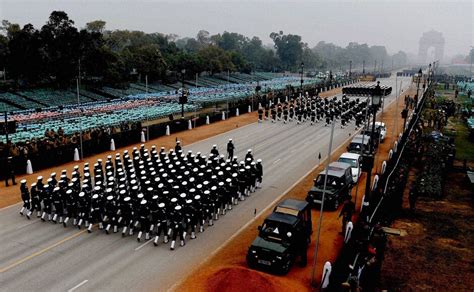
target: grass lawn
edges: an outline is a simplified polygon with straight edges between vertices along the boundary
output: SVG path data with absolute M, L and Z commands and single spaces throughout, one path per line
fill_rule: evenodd
M 450 118 L 449 121 L 450 127 L 453 127 L 456 131 L 455 143 L 456 147 L 456 159 L 461 160 L 465 159 L 469 161 L 474 161 L 474 144 L 473 139 L 469 137 L 469 131 L 467 126 L 463 120 L 459 118 Z

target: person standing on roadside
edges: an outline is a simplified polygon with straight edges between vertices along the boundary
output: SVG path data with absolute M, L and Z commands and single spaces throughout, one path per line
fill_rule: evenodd
M 344 203 L 344 205 L 340 212 L 339 217 L 343 216 L 342 221 L 342 234 L 346 233 L 345 232 L 346 226 L 348 222 L 352 220 L 352 215 L 355 210 L 355 205 L 348 197 Z

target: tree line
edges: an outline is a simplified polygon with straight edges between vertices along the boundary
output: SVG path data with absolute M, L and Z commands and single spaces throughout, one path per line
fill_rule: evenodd
M 379 60 L 388 64 L 393 61 L 397 67 L 406 64 L 406 53 L 400 52 L 390 57 L 384 46 L 370 46 L 351 42 L 345 49 L 330 43 L 320 42 L 312 49 L 305 43 L 299 35 L 271 32 L 270 37 L 273 41 L 273 46 L 265 46 L 259 37 L 250 38 L 234 32 L 225 32 L 213 35 L 201 29 L 194 38 L 179 38 L 178 35 L 124 30 L 106 30 L 106 22 L 99 20 L 89 22 L 83 29 L 78 29 L 64 11 L 53 11 L 45 24 L 39 30 L 29 23 L 23 26 L 3 20 L 0 29 L 0 71 L 4 67 L 8 78 L 20 86 L 34 86 L 40 84 L 49 84 L 59 87 L 68 87 L 80 74 L 82 82 L 115 85 L 123 85 L 138 79 L 143 81 L 146 75 L 149 81 L 173 82 L 183 71 L 187 79 L 206 71 L 211 75 L 220 72 L 285 71 L 298 71 L 302 61 L 306 70 L 347 69 L 351 60 L 353 68 L 361 65 L 364 60 L 367 64 Z

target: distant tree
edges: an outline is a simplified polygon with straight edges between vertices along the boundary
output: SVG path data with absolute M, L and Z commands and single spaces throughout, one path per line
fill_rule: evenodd
M 8 46 L 9 42 L 7 37 L 3 35 L 0 35 L 0 70 L 2 70 L 7 67 L 7 63 L 9 54 L 9 50 Z
M 5 35 L 9 38 L 15 33 L 20 31 L 21 29 L 19 24 L 13 24 L 11 23 L 7 20 L 2 20 L 2 24 L 0 27 L 0 29 L 1 33 Z
M 46 55 L 46 64 L 48 73 L 59 86 L 64 86 L 68 85 L 70 80 L 77 76 L 77 72 L 80 55 L 79 49 L 80 45 L 79 33 L 74 26 L 74 22 L 70 20 L 67 14 L 61 11 L 53 11 L 50 16 L 48 22 L 41 28 L 41 37 Z
M 302 58 L 303 48 L 303 44 L 301 41 L 301 37 L 297 35 L 287 34 L 289 35 L 284 35 L 283 31 L 278 32 L 280 33 L 272 32 L 269 37 L 273 40 L 275 49 L 277 50 L 277 53 L 285 69 L 291 69 L 297 67 L 298 62 L 300 62 Z
M 10 32 L 10 39 L 8 43 L 8 48 L 9 54 L 6 62 L 8 65 L 10 76 L 17 80 L 25 80 L 31 82 L 36 82 L 45 76 L 44 67 L 44 61 L 45 57 L 44 55 L 39 31 L 34 28 L 32 24 L 27 24 L 19 31 Z
M 128 73 L 135 69 L 139 74 L 144 75 L 148 75 L 148 80 L 156 80 L 160 78 L 165 69 L 166 69 L 167 65 L 159 49 L 159 46 L 155 44 L 151 44 L 138 47 L 129 47 L 124 50 L 121 55 L 125 62 Z
M 210 37 L 210 33 L 208 31 L 204 30 L 200 30 L 197 34 L 197 36 L 196 38 L 199 43 L 201 46 L 205 46 L 210 45 L 211 41 Z
M 103 33 L 104 29 L 105 31 L 106 22 L 102 20 L 97 20 L 90 22 L 86 23 L 86 30 L 89 32 Z
M 203 48 L 199 50 L 198 55 L 202 60 L 204 66 L 203 68 L 211 74 L 229 70 L 230 71 L 234 71 L 235 67 L 231 60 L 231 58 L 227 52 L 220 48 L 211 44 L 210 46 Z
M 185 48 L 186 51 L 191 52 L 198 52 L 201 47 L 202 47 L 200 43 L 195 39 L 193 38 L 189 38 L 186 43 Z
M 193 76 L 197 73 L 198 74 L 205 71 L 205 67 L 201 58 L 198 54 L 185 52 L 183 51 L 173 55 L 173 58 L 168 65 L 169 65 L 172 70 L 179 72 L 185 68 L 187 76 Z

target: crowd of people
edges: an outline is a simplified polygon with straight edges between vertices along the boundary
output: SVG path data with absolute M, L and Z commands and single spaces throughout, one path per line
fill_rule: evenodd
M 70 161 L 75 148 L 80 149 L 80 132 L 76 132 L 71 135 L 66 135 L 60 126 L 57 130 L 53 129 L 47 129 L 42 138 L 33 138 L 24 142 L 12 143 L 10 140 L 6 143 L 0 140 L 0 165 L 3 166 L 0 172 L 0 176 L 6 178 L 11 173 L 17 174 L 24 173 L 27 160 L 31 160 L 35 167 L 40 168 L 49 167 L 60 163 L 64 163 Z M 135 123 L 124 123 L 111 127 L 101 127 L 85 130 L 82 133 L 83 148 L 87 154 L 99 153 L 103 151 L 109 150 L 111 136 L 117 140 L 118 136 L 129 139 L 131 135 L 126 135 L 131 131 L 138 131 L 140 127 Z
M 367 100 L 362 101 L 358 98 L 354 99 L 350 99 L 344 94 L 340 100 L 336 97 L 330 98 L 321 98 L 317 95 L 313 96 L 308 95 L 287 99 L 281 103 L 279 99 L 275 104 L 270 103 L 267 107 L 259 107 L 258 114 L 259 123 L 265 120 L 270 120 L 274 123 L 281 120 L 284 124 L 294 121 L 298 124 L 308 122 L 312 125 L 323 120 L 327 126 L 335 119 L 339 119 L 341 123 L 341 127 L 345 127 L 350 121 L 355 120 L 356 127 L 360 127 L 365 119 L 365 110 L 367 107 Z
M 255 160 L 250 148 L 242 161 L 233 155 L 234 146 L 231 139 L 227 146 L 228 158 L 219 153 L 215 144 L 208 156 L 190 151 L 185 155 L 178 140 L 175 148 L 166 152 L 162 146 L 158 151 L 154 145 L 149 151 L 143 144 L 139 149 L 135 147 L 130 155 L 126 149 L 123 154 L 117 153 L 114 159 L 109 155 L 104 163 L 100 158 L 91 168 L 86 162 L 82 170 L 76 165 L 70 175 L 64 169 L 58 177 L 54 172 L 45 182 L 41 176 L 28 187 L 26 180 L 22 180 L 20 188 L 23 204 L 20 213 L 29 219 L 35 215 L 42 220 L 62 224 L 66 227 L 71 224 L 80 229 L 84 227 L 91 233 L 96 225 L 107 234 L 121 230 L 122 236 L 132 236 L 136 231 L 139 242 L 145 234 L 145 240 L 153 239 L 154 245 L 171 240 L 170 249 L 174 250 L 178 236 L 183 247 L 187 236 L 194 240 L 197 232 L 203 232 L 205 227 L 210 226 L 223 215 L 261 186 L 263 175 L 263 168 L 261 160 Z

